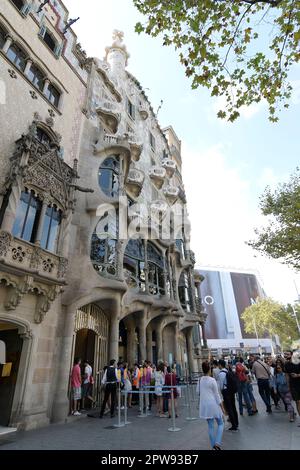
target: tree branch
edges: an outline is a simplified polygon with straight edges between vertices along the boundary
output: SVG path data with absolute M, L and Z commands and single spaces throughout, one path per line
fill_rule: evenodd
M 223 67 L 225 66 L 229 53 L 234 43 L 234 41 L 240 26 L 247 13 L 249 12 L 252 7 L 252 4 L 250 4 L 246 9 L 242 15 L 234 32 L 233 36 L 232 41 L 228 49 L 223 63 L 222 66 Z

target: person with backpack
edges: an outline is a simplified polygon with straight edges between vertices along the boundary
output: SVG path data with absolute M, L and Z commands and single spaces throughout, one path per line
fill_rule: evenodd
M 237 431 L 239 425 L 238 416 L 235 403 L 235 395 L 238 389 L 238 385 L 237 378 L 234 372 L 229 367 L 227 370 L 225 361 L 222 358 L 219 362 L 220 373 L 218 377 L 219 387 L 223 397 L 224 403 L 225 408 L 228 414 L 231 425 L 231 427 L 227 430 L 232 431 Z
M 239 411 L 241 416 L 243 416 L 243 398 L 246 405 L 249 417 L 254 415 L 251 402 L 250 398 L 248 394 L 248 390 L 247 386 L 248 378 L 249 371 L 245 367 L 243 358 L 239 358 L 238 362 L 236 364 L 236 373 L 238 380 L 238 391 Z
M 253 365 L 252 370 L 256 377 L 258 386 L 259 393 L 266 406 L 266 413 L 272 413 L 270 395 L 270 383 L 271 373 L 269 365 L 265 364 L 261 359 L 260 361 L 260 356 L 256 356 L 255 361 Z

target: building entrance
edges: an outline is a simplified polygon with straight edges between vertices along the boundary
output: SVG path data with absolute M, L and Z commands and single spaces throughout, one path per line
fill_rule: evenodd
M 95 383 L 93 389 L 93 395 L 95 400 L 99 402 L 101 398 L 100 395 L 100 384 L 103 373 L 104 366 L 107 365 L 108 357 L 108 342 L 109 322 L 103 310 L 98 305 L 90 304 L 76 311 L 75 324 L 75 328 L 73 340 L 73 346 L 71 368 L 75 357 L 80 357 L 82 361 L 82 373 L 84 373 L 83 365 L 85 360 L 89 362 L 93 370 L 93 375 Z
M 23 340 L 20 336 L 16 325 L 0 322 L 0 340 L 5 344 L 5 364 L 0 364 L 0 426 L 9 426 L 15 390 L 18 376 L 19 366 L 22 350 Z

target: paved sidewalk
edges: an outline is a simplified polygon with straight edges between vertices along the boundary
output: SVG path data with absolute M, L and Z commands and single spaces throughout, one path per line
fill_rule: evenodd
M 155 409 L 152 415 L 145 418 L 137 418 L 138 411 L 136 407 L 130 409 L 128 417 L 132 424 L 122 428 L 113 428 L 112 425 L 117 422 L 116 418 L 105 417 L 101 420 L 86 417 L 67 424 L 55 425 L 32 431 L 20 432 L 15 440 L 0 446 L 0 451 L 16 449 L 23 450 L 158 450 L 204 450 L 209 449 L 209 442 L 207 434 L 207 425 L 204 420 L 186 421 L 187 407 L 182 406 L 183 400 L 180 409 L 180 416 L 176 421 L 176 425 L 182 429 L 178 432 L 169 432 L 167 428 L 171 426 L 171 419 L 164 419 L 155 416 Z M 300 427 L 296 426 L 300 423 L 299 417 L 294 423 L 290 423 L 283 407 L 281 411 L 274 410 L 272 414 L 267 414 L 259 396 L 258 399 L 259 413 L 252 417 L 245 415 L 240 418 L 240 430 L 235 433 L 224 431 L 223 442 L 223 448 L 229 450 L 300 450 Z M 197 416 L 197 403 L 193 402 L 193 415 Z M 226 428 L 231 426 L 226 422 Z

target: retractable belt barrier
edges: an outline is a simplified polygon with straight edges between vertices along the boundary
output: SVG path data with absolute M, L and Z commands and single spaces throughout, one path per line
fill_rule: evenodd
M 128 411 L 127 402 L 128 394 L 134 394 L 139 395 L 140 413 L 137 417 L 143 418 L 147 417 L 147 409 L 145 413 L 143 411 L 144 405 L 143 397 L 154 393 L 157 388 L 159 388 L 154 385 L 150 385 L 148 386 L 144 385 L 139 390 L 131 391 L 125 390 L 121 390 L 120 385 L 118 388 L 118 424 L 113 425 L 118 428 L 123 427 L 132 423 L 128 419 Z M 171 408 L 172 426 L 167 431 L 173 432 L 177 432 L 181 430 L 181 428 L 176 427 L 175 420 L 176 416 L 175 412 L 174 389 L 179 389 L 186 390 L 187 394 L 184 394 L 185 400 L 187 402 L 184 406 L 188 406 L 188 417 L 186 417 L 186 420 L 197 420 L 197 417 L 192 417 L 191 403 L 190 384 L 178 384 L 180 385 L 164 386 L 159 386 L 160 393 L 165 394 L 171 394 Z M 121 395 L 125 396 L 124 403 L 124 419 L 121 423 Z

